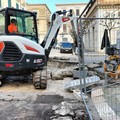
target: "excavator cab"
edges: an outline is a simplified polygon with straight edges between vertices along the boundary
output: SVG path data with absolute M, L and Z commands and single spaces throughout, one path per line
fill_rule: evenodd
M 28 11 L 18 9 L 10 8 L 6 7 L 8 8 L 5 8 L 1 10 L 0 11 L 0 35 L 5 35 L 3 34 L 12 35 L 16 35 L 25 37 L 29 39 L 38 43 L 38 38 L 37 27 L 36 18 L 36 14 Z M 10 25 L 11 19 L 15 19 L 17 22 L 17 26 L 18 32 L 16 33 L 10 33 L 8 30 L 8 26 Z

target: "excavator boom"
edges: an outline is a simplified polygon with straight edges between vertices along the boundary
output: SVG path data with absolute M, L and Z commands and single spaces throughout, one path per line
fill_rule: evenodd
M 78 18 L 73 14 L 72 10 L 68 10 L 70 11 L 63 11 L 65 12 L 59 11 L 58 11 L 54 13 L 53 13 L 51 21 L 50 27 L 42 43 L 41 44 L 42 48 L 43 46 L 45 50 L 45 53 L 48 59 L 51 50 L 56 40 L 57 36 L 59 32 L 60 27 L 67 22 L 71 22 L 72 28 L 73 29 L 76 40 L 75 38 L 76 41 L 77 39 L 76 35 L 78 34 L 78 29 L 77 25 L 78 27 L 77 22 Z

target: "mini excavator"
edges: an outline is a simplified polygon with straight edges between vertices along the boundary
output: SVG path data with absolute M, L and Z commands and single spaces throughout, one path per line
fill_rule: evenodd
M 34 85 L 36 89 L 46 89 L 47 85 L 47 81 L 46 78 L 47 74 L 46 70 L 47 62 L 48 61 L 50 52 L 55 42 L 60 28 L 62 24 L 63 24 L 70 21 L 72 24 L 74 30 L 77 34 L 77 17 L 72 14 L 72 10 L 66 11 L 58 11 L 52 14 L 51 23 L 48 31 L 42 43 L 40 44 L 37 42 L 39 41 L 38 36 L 37 25 L 36 18 L 36 14 L 32 12 L 24 10 L 12 8 L 8 8 L 1 9 L 0 12 L 0 80 L 1 84 L 7 76 L 32 76 L 33 81 L 33 85 Z M 8 25 L 10 24 L 11 19 L 15 19 L 17 20 L 18 32 L 16 33 L 9 33 L 8 29 Z

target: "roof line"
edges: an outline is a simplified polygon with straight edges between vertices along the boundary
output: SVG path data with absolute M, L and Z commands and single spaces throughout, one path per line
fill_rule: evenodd
M 51 12 L 49 8 L 48 8 L 47 4 L 29 4 L 27 3 L 28 6 L 34 6 L 41 5 L 45 5 L 51 14 Z

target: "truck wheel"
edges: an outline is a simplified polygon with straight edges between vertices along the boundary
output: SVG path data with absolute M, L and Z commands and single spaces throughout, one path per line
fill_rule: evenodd
M 36 89 L 46 89 L 47 85 L 47 70 L 45 69 L 41 70 L 39 70 L 33 73 L 33 83 Z
M 63 53 L 62 49 L 61 51 L 60 49 L 60 53 Z

